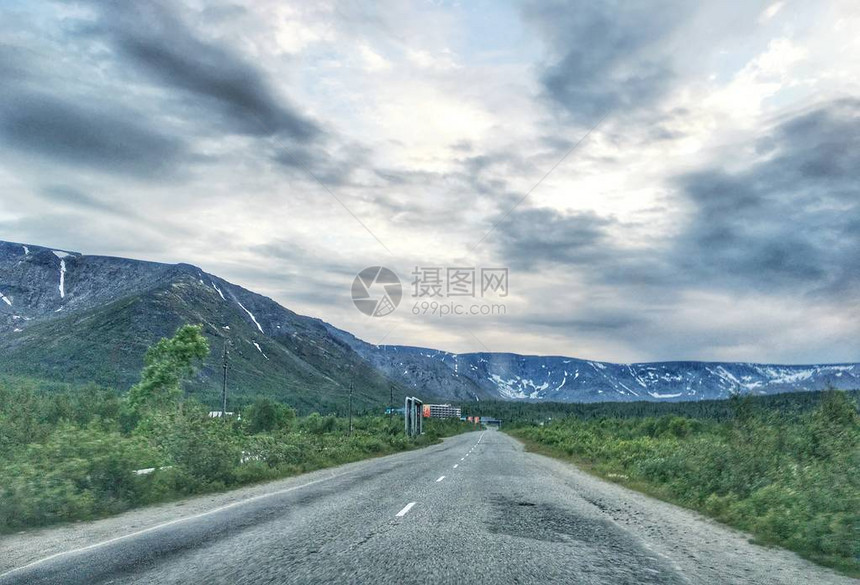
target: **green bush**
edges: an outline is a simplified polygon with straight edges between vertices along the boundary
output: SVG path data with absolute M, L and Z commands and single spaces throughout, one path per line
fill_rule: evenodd
M 187 400 L 138 413 L 110 392 L 90 389 L 43 395 L 27 387 L 15 388 L 0 381 L 0 523 L 0 533 L 61 522 L 90 519 L 123 511 L 132 507 L 164 501 L 187 495 L 281 477 L 431 444 L 441 437 L 473 429 L 457 421 L 426 421 L 426 434 L 413 440 L 403 435 L 402 419 L 362 416 L 353 418 L 353 434 L 348 436 L 346 419 L 316 414 L 296 419 L 291 408 L 259 401 L 249 408 L 251 414 L 238 419 L 208 418 L 208 408 Z M 139 474 L 134 471 L 154 467 L 151 473 Z
M 512 433 L 558 454 L 588 463 L 598 472 L 628 479 L 634 487 L 643 487 L 668 499 L 700 511 L 755 535 L 761 541 L 782 545 L 809 558 L 854 573 L 860 572 L 860 451 L 860 420 L 855 399 L 841 392 L 825 392 L 814 409 L 802 413 L 761 408 L 749 400 L 733 400 L 734 417 L 725 421 L 686 418 L 675 415 L 639 418 L 564 418 L 544 425 L 517 428 Z

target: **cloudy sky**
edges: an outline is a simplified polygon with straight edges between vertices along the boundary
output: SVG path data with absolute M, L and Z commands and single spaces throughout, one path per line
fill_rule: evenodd
M 263 294 L 300 313 L 318 316 L 369 341 L 432 346 L 459 352 L 488 350 L 570 355 L 612 361 L 695 359 L 797 363 L 860 361 L 860 41 L 857 2 L 655 0 L 651 2 L 362 1 L 300 2 L 269 1 L 47 2 L 4 0 L 0 12 L 0 239 L 101 254 L 192 264 Z M 511 282 L 503 316 L 446 318 L 413 315 L 410 280 L 414 267 L 509 267 Z M 350 302 L 354 274 L 372 264 L 394 268 L 406 284 L 403 302 L 395 314 L 382 318 L 365 317 Z

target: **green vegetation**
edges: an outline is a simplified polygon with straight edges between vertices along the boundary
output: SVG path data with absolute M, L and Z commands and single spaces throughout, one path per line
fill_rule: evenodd
M 735 418 L 736 406 L 735 400 L 709 400 L 673 402 L 655 402 L 649 401 L 582 403 L 493 401 L 467 402 L 459 404 L 465 414 L 491 416 L 515 423 L 538 423 L 565 417 L 575 417 L 581 420 L 608 418 L 640 418 L 673 415 L 696 419 L 704 419 L 716 421 L 727 421 Z M 825 396 L 825 392 L 811 391 L 786 393 L 761 396 L 749 396 L 745 398 L 759 410 L 779 412 L 782 418 L 793 418 L 816 408 Z M 845 391 L 848 396 L 860 400 L 860 390 Z
M 93 386 L 81 388 L 18 378 L 0 378 L 0 533 L 67 521 L 84 520 L 116 513 L 134 507 L 275 478 L 432 444 L 442 437 L 471 429 L 458 421 L 428 421 L 425 435 L 411 441 L 403 435 L 401 419 L 367 415 L 354 417 L 351 437 L 346 418 L 315 413 L 299 418 L 293 408 L 263 397 L 243 410 L 241 418 L 209 418 L 208 407 L 182 396 L 182 381 L 193 372 L 193 366 L 209 352 L 199 327 L 184 326 L 170 339 L 164 339 L 148 350 L 140 382 L 125 396 Z
M 736 398 L 725 402 L 724 408 L 702 409 L 699 417 L 665 414 L 661 416 L 590 416 L 588 410 L 537 425 L 524 416 L 507 429 L 534 449 L 574 461 L 597 474 L 698 511 L 753 534 L 759 542 L 781 545 L 810 559 L 857 576 L 860 572 L 860 423 L 856 394 L 835 391 L 778 398 L 787 408 L 773 409 L 769 399 Z
M 262 334 L 235 301 L 226 302 L 209 282 L 199 283 L 197 269 L 179 267 L 166 279 L 142 276 L 139 292 L 87 310 L 62 312 L 49 319 L 31 322 L 23 331 L 0 340 L 0 377 L 20 377 L 81 385 L 94 384 L 124 393 L 139 381 L 146 349 L 164 337 L 171 337 L 183 323 L 204 323 L 202 332 L 212 348 L 194 375 L 183 382 L 184 395 L 210 405 L 218 404 L 222 386 L 222 359 L 224 344 L 228 344 L 228 387 L 231 409 L 241 410 L 261 395 L 292 406 L 301 416 L 316 412 L 346 414 L 348 384 L 354 384 L 353 407 L 360 412 L 387 405 L 391 390 L 400 405 L 410 389 L 385 377 L 342 342 L 334 338 L 323 323 L 315 319 L 299 316 L 260 298 L 260 310 L 284 326 Z

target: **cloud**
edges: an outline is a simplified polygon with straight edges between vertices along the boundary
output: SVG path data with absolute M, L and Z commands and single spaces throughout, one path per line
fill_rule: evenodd
M 856 360 L 859 256 L 857 103 L 827 99 L 858 93 L 850 10 L 787 3 L 765 24 L 757 20 L 768 3 L 614 2 L 559 1 L 493 4 L 478 14 L 451 3 L 307 4 L 269 0 L 235 6 L 228 0 L 205 3 L 171 0 L 142 3 L 88 0 L 70 3 L 12 3 L 0 20 L 0 228 L 10 239 L 95 253 L 194 263 L 307 314 L 320 316 L 363 337 L 393 341 L 462 350 L 479 349 L 458 323 L 416 319 L 408 310 L 382 324 L 355 311 L 348 294 L 354 273 L 379 262 L 406 276 L 417 265 L 510 266 L 512 288 L 506 317 L 468 323 L 493 349 L 576 355 L 615 360 L 721 358 L 796 361 Z M 609 118 L 514 211 L 506 214 L 606 111 Z M 325 190 L 332 190 L 394 253 L 390 256 Z
M 617 224 L 613 219 L 599 216 L 592 212 L 571 213 L 567 214 L 548 208 L 528 208 L 516 210 L 500 221 L 496 228 L 501 246 L 501 255 L 512 268 L 527 270 L 538 270 L 549 263 L 584 266 L 604 261 L 611 250 L 611 241 L 608 231 L 610 227 Z
M 194 101 L 194 112 L 206 116 L 213 115 L 229 129 L 237 133 L 263 136 L 281 134 L 297 140 L 310 140 L 320 133 L 320 127 L 289 104 L 283 96 L 278 95 L 266 78 L 258 69 L 223 44 L 203 40 L 185 25 L 180 15 L 160 2 L 141 3 L 109 3 L 104 6 L 104 31 L 122 56 L 135 67 L 168 87 L 186 92 Z
M 651 286 L 672 296 L 693 288 L 802 295 L 857 296 L 860 250 L 860 100 L 839 100 L 779 121 L 758 143 L 759 157 L 740 170 L 731 170 L 715 165 L 675 177 L 677 209 L 689 209 L 677 233 L 666 238 L 648 240 L 646 245 L 628 246 L 625 241 L 638 227 L 591 211 L 564 213 L 550 208 L 520 208 L 501 220 L 497 230 L 497 252 L 513 267 L 534 272 L 551 265 L 574 267 L 594 285 Z
M 650 105 L 667 91 L 674 76 L 671 55 L 661 45 L 668 35 L 683 22 L 690 12 L 690 3 L 673 0 L 665 0 L 655 3 L 626 2 L 612 3 L 573 0 L 550 2 L 530 2 L 525 8 L 525 18 L 543 34 L 551 56 L 541 72 L 540 78 L 546 97 L 564 108 L 577 123 L 595 123 L 602 115 L 623 109 L 630 110 Z
M 128 215 L 128 210 L 123 210 L 120 206 L 100 200 L 73 187 L 64 185 L 50 185 L 40 190 L 39 196 L 52 203 L 60 206 L 76 208 L 85 211 L 98 211 L 125 216 Z
M 733 172 L 718 167 L 682 176 L 678 180 L 684 196 L 694 206 L 691 221 L 677 243 L 676 254 L 679 268 L 692 270 L 696 277 L 761 290 L 778 289 L 842 294 L 860 281 L 856 263 L 860 255 L 860 117 L 860 100 L 840 100 L 784 120 L 759 141 L 765 156 L 745 169 Z
M 177 160 L 186 154 L 187 148 L 182 139 L 154 130 L 150 125 L 138 123 L 134 112 L 111 104 L 88 106 L 70 102 L 38 92 L 16 91 L 8 89 L 0 94 L 0 139 L 5 145 L 24 152 L 46 157 L 73 165 L 81 165 L 117 173 L 149 178 L 170 175 Z

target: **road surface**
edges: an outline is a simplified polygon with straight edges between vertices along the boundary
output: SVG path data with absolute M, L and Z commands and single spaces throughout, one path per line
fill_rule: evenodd
M 7 537 L 0 541 L 0 585 L 12 584 L 241 583 L 506 583 L 661 584 L 858 583 L 807 562 L 789 552 L 749 544 L 748 537 L 689 512 L 587 475 L 571 465 L 526 452 L 518 442 L 498 431 L 467 433 L 425 449 L 357 463 L 234 492 L 139 510 L 105 520 Z

